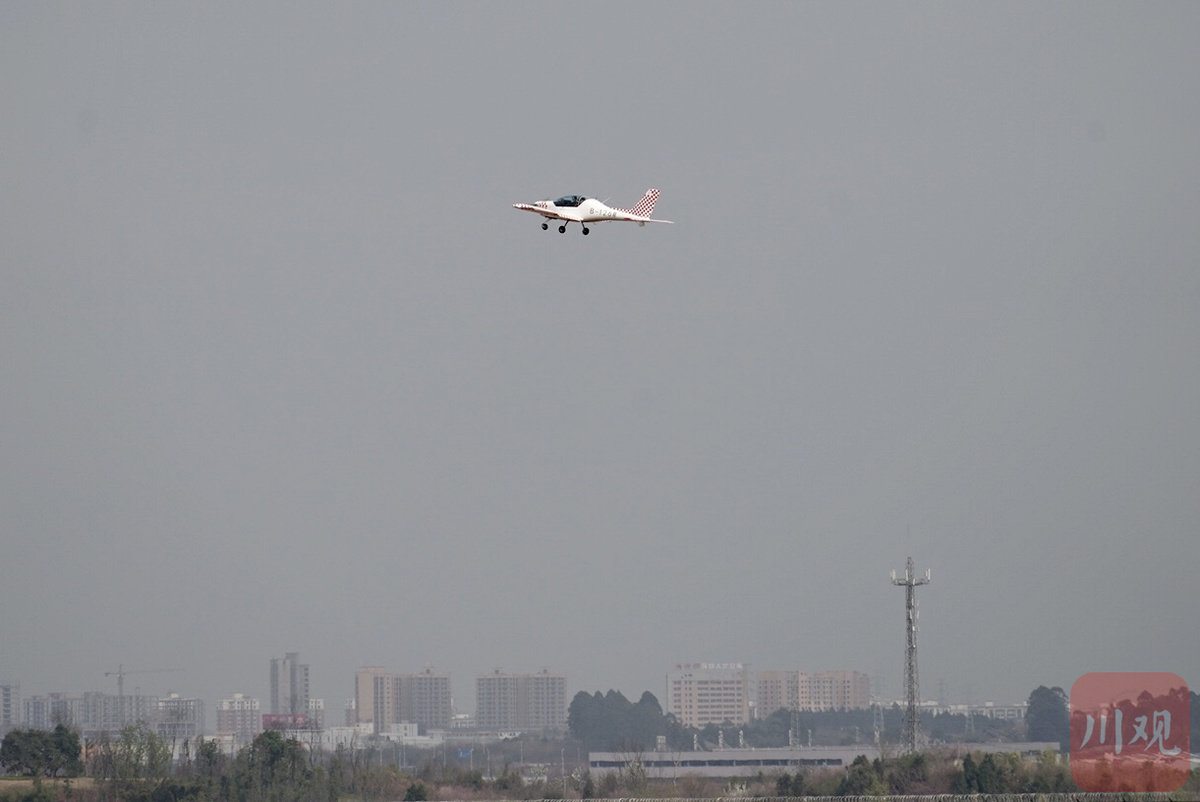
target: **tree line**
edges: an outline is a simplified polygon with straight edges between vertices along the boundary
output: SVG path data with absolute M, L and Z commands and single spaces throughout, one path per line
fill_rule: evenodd
M 33 729 L 8 732 L 0 749 L 0 762 L 5 772 L 35 777 L 35 787 L 23 795 L 0 797 L 7 802 L 49 802 L 60 797 L 41 780 L 52 778 L 72 779 L 85 774 L 92 779 L 90 794 L 66 784 L 69 796 L 81 802 L 290 802 L 334 802 L 348 794 L 368 800 L 384 798 L 418 800 L 427 798 L 422 783 L 396 771 L 384 777 L 366 765 L 367 755 L 341 749 L 322 762 L 300 742 L 274 730 L 266 730 L 233 757 L 222 752 L 214 740 L 199 739 L 182 745 L 179 760 L 172 760 L 172 746 L 143 722 L 127 726 L 112 738 L 104 735 L 88 745 L 86 761 L 78 735 L 60 724 L 53 733 Z
M 653 694 L 647 690 L 635 704 L 615 689 L 605 693 L 577 692 L 568 709 L 568 724 L 571 735 L 593 751 L 634 751 L 654 749 L 660 736 L 671 750 L 691 750 L 695 744 L 704 749 L 714 748 L 723 740 L 727 747 L 742 745 L 755 748 L 785 747 L 791 744 L 848 745 L 874 742 L 877 727 L 882 742 L 898 743 L 904 711 L 897 704 L 880 710 L 856 709 L 800 712 L 781 709 L 744 724 L 711 723 L 702 728 L 685 728 L 674 715 L 666 714 Z M 948 713 L 922 717 L 922 726 L 929 740 L 936 742 L 984 742 L 1002 740 L 1056 742 L 1064 752 L 1069 744 L 1069 719 L 1066 693 L 1060 688 L 1040 687 L 1030 694 L 1025 722 Z

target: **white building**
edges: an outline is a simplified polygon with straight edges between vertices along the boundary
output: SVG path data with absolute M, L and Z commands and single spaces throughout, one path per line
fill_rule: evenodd
M 205 706 L 202 700 L 195 698 L 185 698 L 173 692 L 166 697 L 157 699 L 153 723 L 156 732 L 168 743 L 178 743 L 194 739 L 205 732 Z
M 759 671 L 756 677 L 756 709 L 760 717 L 766 717 L 780 709 L 803 711 L 816 711 L 854 709 L 868 709 L 871 704 L 870 683 L 868 674 L 862 672 L 841 670 L 811 673 L 799 671 Z
M 627 771 L 634 760 L 639 761 L 648 778 L 673 779 L 691 775 L 726 778 L 751 777 L 810 768 L 845 768 L 861 755 L 873 760 L 881 756 L 881 749 L 872 745 L 797 747 L 750 749 L 736 748 L 707 751 L 685 751 L 659 750 L 637 754 L 626 752 L 589 752 L 589 770 L 594 774 Z M 961 746 L 964 751 L 990 753 L 1008 753 L 1036 757 L 1049 750 L 1058 751 L 1059 744 L 1051 742 L 1019 742 L 1011 743 L 966 744 Z
M 750 706 L 748 671 L 743 663 L 688 663 L 676 665 L 675 670 L 667 674 L 666 712 L 675 715 L 683 726 L 701 728 L 709 724 L 722 724 L 728 722 L 735 725 L 742 725 L 748 722 Z

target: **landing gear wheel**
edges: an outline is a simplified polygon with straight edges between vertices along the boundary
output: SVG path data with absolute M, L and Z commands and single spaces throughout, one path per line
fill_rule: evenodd
M 549 226 L 548 227 L 548 223 L 544 222 L 541 225 L 542 230 L 548 230 Z
M 566 229 L 566 228 L 565 224 L 558 226 L 558 229 L 559 233 L 565 233 Z
M 589 234 L 589 230 L 586 226 L 582 228 L 582 232 L 585 236 Z

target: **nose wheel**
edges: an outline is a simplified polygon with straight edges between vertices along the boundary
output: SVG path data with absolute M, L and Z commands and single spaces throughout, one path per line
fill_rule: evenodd
M 541 225 L 542 230 L 546 230 L 549 228 L 548 223 L 544 222 Z

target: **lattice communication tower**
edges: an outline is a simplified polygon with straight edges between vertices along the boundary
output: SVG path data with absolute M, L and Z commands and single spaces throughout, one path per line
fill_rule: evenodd
M 897 578 L 894 570 L 891 576 L 893 584 L 906 588 L 906 629 L 907 635 L 905 673 L 905 685 L 907 705 L 902 727 L 903 748 L 909 752 L 916 751 L 919 737 L 919 705 L 920 701 L 916 639 L 918 612 L 915 596 L 915 588 L 920 585 L 928 584 L 931 579 L 928 568 L 923 577 L 916 576 L 912 557 L 907 557 L 904 579 Z

